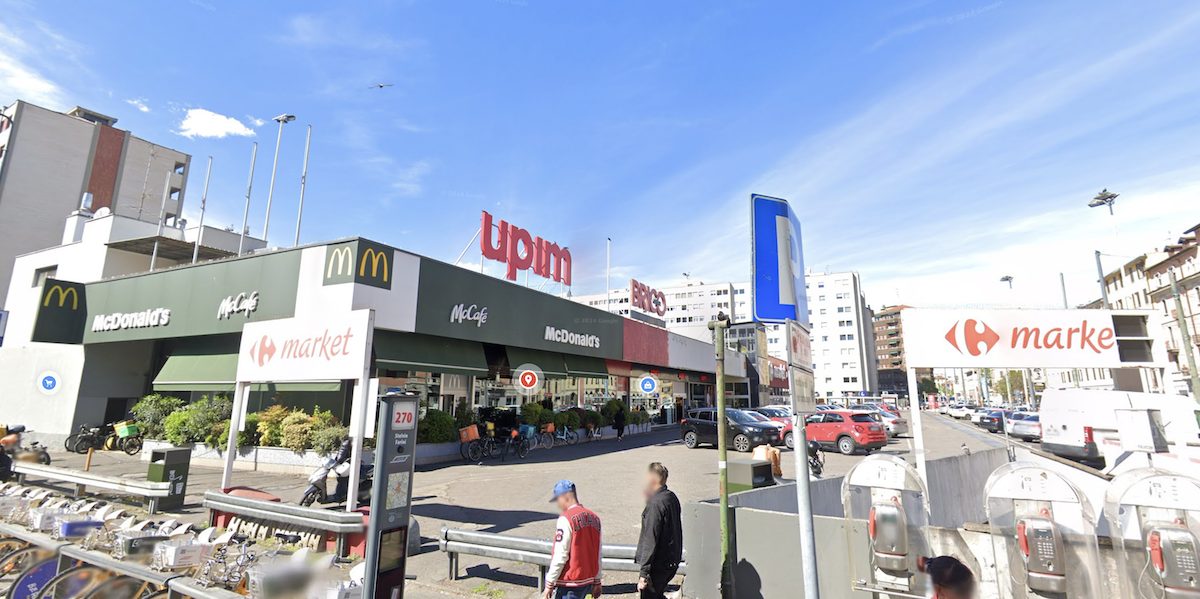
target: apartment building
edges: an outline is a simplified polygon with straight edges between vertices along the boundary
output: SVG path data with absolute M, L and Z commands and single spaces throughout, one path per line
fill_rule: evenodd
M 1200 309 L 1200 261 L 1197 256 L 1200 251 L 1200 223 L 1186 231 L 1176 242 L 1166 245 L 1161 252 L 1152 255 L 1146 260 L 1145 275 L 1147 295 L 1160 319 L 1162 336 L 1165 343 L 1170 364 L 1164 385 L 1168 393 L 1181 393 L 1190 391 L 1193 397 L 1200 397 L 1200 389 L 1191 389 L 1191 373 L 1184 345 L 1189 342 L 1192 355 L 1200 361 L 1200 346 L 1197 342 L 1200 320 L 1196 317 Z M 1183 314 L 1179 314 L 1171 281 L 1171 271 L 1175 274 Z M 1187 324 L 1190 340 L 1184 340 L 1178 321 L 1183 319 Z
M 188 154 L 146 141 L 115 127 L 117 119 L 79 106 L 64 114 L 19 100 L 0 111 L 0 281 L 9 282 L 15 257 L 60 244 L 62 237 L 62 223 L 69 214 L 81 208 L 94 213 L 107 208 L 107 213 L 157 224 L 166 194 L 165 210 L 167 221 L 173 223 L 182 212 L 190 159 Z M 0 306 L 5 303 L 8 284 L 0 285 Z
M 665 313 L 661 316 L 654 314 L 650 317 L 665 322 L 665 328 L 669 331 L 702 341 L 712 343 L 712 333 L 707 327 L 709 321 L 716 320 L 718 313 L 725 312 L 733 323 L 748 317 L 749 312 L 740 312 L 735 308 L 734 287 L 731 283 L 708 284 L 701 282 L 689 283 L 682 286 L 665 287 L 660 289 L 666 299 Z M 610 290 L 606 298 L 605 294 L 578 295 L 571 297 L 574 301 L 616 314 L 633 318 L 644 314 L 641 310 L 631 307 L 631 291 L 629 285 L 619 289 Z
M 909 306 L 903 305 L 885 307 L 874 313 L 873 328 L 878 381 L 878 389 L 880 393 L 894 393 L 901 396 L 908 396 L 907 365 L 905 359 L 901 312 Z

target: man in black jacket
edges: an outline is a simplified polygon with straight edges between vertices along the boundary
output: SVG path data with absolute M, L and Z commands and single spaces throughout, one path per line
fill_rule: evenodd
M 675 575 L 682 558 L 683 548 L 680 504 L 675 494 L 667 488 L 668 469 L 659 462 L 649 464 L 647 475 L 647 484 L 645 489 L 646 505 L 642 515 L 641 532 L 634 560 L 640 565 L 640 576 L 638 584 L 641 599 L 663 599 L 668 584 Z

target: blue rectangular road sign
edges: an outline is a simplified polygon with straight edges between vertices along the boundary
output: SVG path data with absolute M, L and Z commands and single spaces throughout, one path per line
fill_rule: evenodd
M 807 324 L 809 322 L 804 279 L 805 275 L 800 222 L 786 200 L 755 194 L 751 195 L 752 268 L 753 320 L 760 322 L 782 322 L 794 320 Z

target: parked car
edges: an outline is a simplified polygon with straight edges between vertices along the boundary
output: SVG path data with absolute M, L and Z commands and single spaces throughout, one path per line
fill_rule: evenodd
M 726 409 L 729 447 L 740 452 L 750 452 L 755 446 L 783 443 L 783 425 L 738 409 Z M 713 408 L 691 410 L 680 423 L 682 440 L 687 448 L 693 449 L 702 444 L 717 445 L 717 410 Z
M 1195 401 L 1188 397 L 1180 395 L 1074 389 L 1048 389 L 1043 394 L 1039 412 L 1042 431 L 1041 446 L 1043 450 L 1071 459 L 1096 462 L 1103 458 L 1101 448 L 1107 446 L 1120 447 L 1116 409 L 1158 409 L 1164 426 L 1167 443 L 1178 445 L 1195 442 L 1200 432 L 1200 425 L 1197 421 Z
M 978 407 L 973 410 L 969 416 L 970 421 L 978 426 L 982 417 L 993 410 L 992 408 L 982 407 Z
M 888 445 L 888 437 L 882 424 L 875 420 L 876 414 L 850 410 L 827 410 L 806 417 L 806 434 L 809 442 L 815 442 L 823 448 L 836 450 L 845 455 L 851 455 L 861 450 L 868 453 Z
M 753 408 L 752 411 L 761 415 L 773 421 L 784 425 L 783 433 L 783 444 L 789 449 L 794 449 L 794 432 L 793 422 L 790 410 L 786 410 L 775 406 Z
M 964 404 L 956 404 L 947 409 L 946 415 L 947 415 L 956 419 L 963 419 L 968 418 L 972 410 L 972 406 L 968 406 Z
M 1018 411 L 1013 411 L 1006 420 L 1004 428 L 1006 434 L 1013 435 L 1013 427 L 1016 422 L 1026 419 L 1030 414 L 1026 412 Z
M 979 424 L 981 428 L 990 432 L 997 433 L 1003 432 L 1004 428 L 1004 422 L 1009 415 L 1003 410 L 992 410 L 980 418 Z
M 851 410 L 856 410 L 874 413 L 878 415 L 881 419 L 890 438 L 909 432 L 909 427 L 907 421 L 899 416 L 882 409 L 873 404 L 858 404 L 850 407 Z
M 896 416 L 901 416 L 899 409 L 896 405 L 883 402 L 867 402 L 867 403 Z
M 831 404 L 819 404 L 815 406 L 815 410 L 822 411 L 840 409 L 839 407 Z
M 1040 416 L 1037 414 L 1027 414 L 1019 420 L 1013 420 L 1011 425 L 1010 434 L 1015 437 L 1027 441 L 1031 441 L 1041 438 L 1041 431 Z

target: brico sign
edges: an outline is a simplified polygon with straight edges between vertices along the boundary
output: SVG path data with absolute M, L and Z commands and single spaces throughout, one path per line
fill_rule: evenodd
M 533 236 L 526 230 L 500 219 L 498 226 L 493 224 L 493 216 L 483 210 L 481 226 L 481 248 L 483 257 L 503 263 L 507 265 L 506 278 L 515 282 L 518 271 L 531 270 L 534 274 L 571 286 L 571 272 L 572 262 L 569 250 L 542 238 Z
M 661 291 L 653 289 L 637 280 L 630 279 L 630 302 L 632 307 L 660 316 L 664 316 L 667 309 L 666 299 L 665 294 Z
M 1125 314 L 1104 310 L 930 310 L 909 308 L 901 312 L 906 358 L 910 367 L 1126 367 L 1137 364 L 1122 360 L 1115 318 L 1145 319 L 1142 313 Z M 1128 341 L 1145 344 L 1145 336 Z M 1134 327 L 1144 335 L 1145 327 Z

